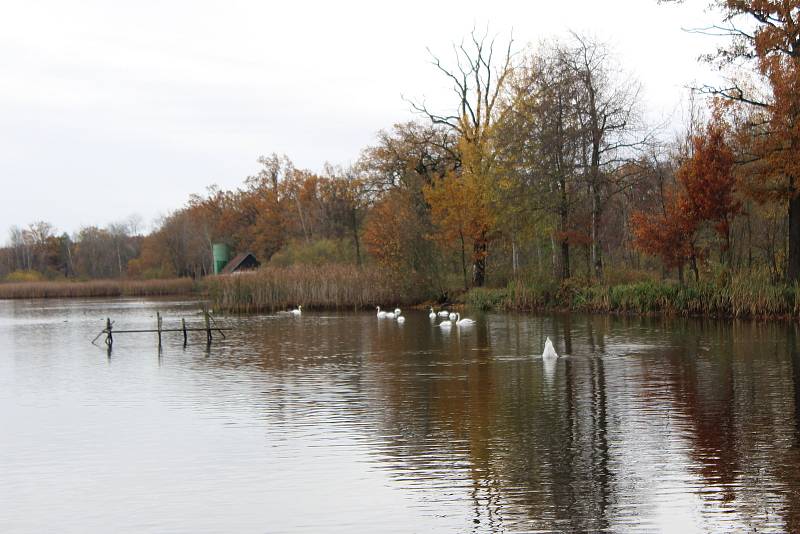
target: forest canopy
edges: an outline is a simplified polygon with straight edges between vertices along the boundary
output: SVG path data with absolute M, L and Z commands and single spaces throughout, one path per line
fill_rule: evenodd
M 52 224 L 40 221 L 11 229 L 8 245 L 0 250 L 0 279 L 202 277 L 212 273 L 212 243 L 226 243 L 234 252 L 252 252 L 263 265 L 337 264 L 377 266 L 403 285 L 426 288 L 431 295 L 485 286 L 501 286 L 515 279 L 534 283 L 538 280 L 602 282 L 663 278 L 683 283 L 693 280 L 757 271 L 776 281 L 800 279 L 800 196 L 797 191 L 800 168 L 800 1 L 718 0 L 711 5 L 720 15 L 719 26 L 697 30 L 726 36 L 729 45 L 706 55 L 704 60 L 728 77 L 726 84 L 686 90 L 687 116 L 677 134 L 649 123 L 638 80 L 619 61 L 613 49 L 595 37 L 575 33 L 522 48 L 508 35 L 474 30 L 448 52 L 431 54 L 432 67 L 451 88 L 451 101 L 440 109 L 411 98 L 418 119 L 389 126 L 348 166 L 326 165 L 320 172 L 298 168 L 287 155 L 271 154 L 257 158 L 258 170 L 231 191 L 211 186 L 159 221 L 155 229 L 144 235 L 136 217 L 103 228 L 86 226 L 73 235 L 57 232 Z

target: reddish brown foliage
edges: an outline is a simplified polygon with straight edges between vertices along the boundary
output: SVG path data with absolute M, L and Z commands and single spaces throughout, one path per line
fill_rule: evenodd
M 654 212 L 635 212 L 631 218 L 631 224 L 633 228 L 635 246 L 644 252 L 659 257 L 667 268 L 674 268 L 682 266 L 691 252 L 691 239 L 696 230 L 695 221 L 689 217 L 683 207 L 679 195 L 669 191 L 665 196 L 663 210 Z
M 698 223 L 708 221 L 713 223 L 715 229 L 725 240 L 727 246 L 731 219 L 740 212 L 741 204 L 734 198 L 735 188 L 735 179 L 733 171 L 734 155 L 726 140 L 726 128 L 717 115 L 708 126 L 704 135 L 692 138 L 693 156 L 682 165 L 677 174 L 677 178 L 683 188 L 679 201 L 687 218 Z
M 734 156 L 725 138 L 727 129 L 716 115 L 702 136 L 692 138 L 693 155 L 681 165 L 676 176 L 681 189 L 667 191 L 664 196 L 662 209 L 654 212 L 635 212 L 631 218 L 635 246 L 644 252 L 660 257 L 666 267 L 673 268 L 682 266 L 688 257 L 694 254 L 694 236 L 701 224 L 709 221 L 721 236 L 725 238 L 725 249 L 728 247 L 730 221 L 740 211 L 741 205 L 735 198 L 735 179 L 733 173 Z

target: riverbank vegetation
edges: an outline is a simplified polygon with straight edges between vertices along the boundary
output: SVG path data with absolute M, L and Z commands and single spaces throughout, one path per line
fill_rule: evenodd
M 701 314 L 725 316 L 796 316 L 796 285 L 800 277 L 800 158 L 800 51 L 795 19 L 800 0 L 782 3 L 720 0 L 713 4 L 732 41 L 705 59 L 729 78 L 718 87 L 702 87 L 688 93 L 682 127 L 669 132 L 648 122 L 640 84 L 602 41 L 575 33 L 523 48 L 502 36 L 473 32 L 448 55 L 433 55 L 433 66 L 453 89 L 453 100 L 439 105 L 411 100 L 419 119 L 387 128 L 347 167 L 328 165 L 320 172 L 298 168 L 288 157 L 275 154 L 258 158 L 258 171 L 232 191 L 212 186 L 163 219 L 155 230 L 143 236 L 135 219 L 103 228 L 85 228 L 74 236 L 60 235 L 47 222 L 12 229 L 10 245 L 0 251 L 0 278 L 19 279 L 34 271 L 46 279 L 112 277 L 142 280 L 175 277 L 201 279 L 211 298 L 224 308 L 239 311 L 274 309 L 290 305 L 353 307 L 379 303 L 462 300 L 487 309 L 572 309 L 584 311 Z M 223 278 L 212 278 L 212 243 L 225 243 L 237 252 L 253 252 L 263 265 L 259 273 Z
M 360 268 L 350 265 L 317 267 L 310 266 L 268 267 L 255 272 L 227 276 L 207 277 L 203 284 L 215 309 L 238 313 L 284 310 L 301 305 L 309 309 L 363 309 L 372 307 L 377 303 L 394 306 L 416 303 L 424 299 L 425 295 L 410 288 L 404 288 L 393 280 L 386 278 L 385 272 L 371 267 Z
M 135 297 L 169 296 L 194 294 L 198 289 L 196 284 L 191 278 L 180 278 L 176 279 L 144 280 L 118 280 L 60 281 L 26 281 L 4 283 L 0 284 L 0 299 L 60 298 L 107 297 L 116 297 L 120 296 Z
M 712 280 L 680 284 L 675 281 L 651 280 L 612 285 L 604 284 L 526 284 L 521 281 L 515 281 L 502 288 L 474 288 L 463 296 L 464 303 L 473 308 L 500 311 L 540 311 L 554 312 L 566 311 L 592 313 L 634 314 L 638 315 L 659 314 L 683 316 L 704 316 L 722 318 L 792 318 L 800 315 L 800 286 L 794 284 L 776 283 L 770 280 L 767 272 L 763 275 L 737 275 L 732 280 L 718 281 Z

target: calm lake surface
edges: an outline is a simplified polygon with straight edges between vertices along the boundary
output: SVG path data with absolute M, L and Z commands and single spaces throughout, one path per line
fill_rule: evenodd
M 340 532 L 719 531 L 798 531 L 800 522 L 800 333 L 790 324 L 569 316 L 485 315 L 470 330 L 446 332 L 432 327 L 426 313 L 407 312 L 405 325 L 364 314 L 304 313 L 302 317 L 262 316 L 223 319 L 237 329 L 207 349 L 203 333 L 194 333 L 185 349 L 179 334 L 167 334 L 161 355 L 153 334 L 118 335 L 111 354 L 89 343 L 109 315 L 119 328 L 151 328 L 157 309 L 165 315 L 165 327 L 176 326 L 181 316 L 196 324 L 203 322 L 193 302 L 124 300 L 73 300 L 65 301 L 0 301 L 0 532 Z M 551 366 L 538 357 L 547 335 L 564 356 Z

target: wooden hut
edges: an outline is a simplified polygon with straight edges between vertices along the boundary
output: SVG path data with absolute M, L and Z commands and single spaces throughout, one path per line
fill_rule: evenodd
M 246 252 L 239 254 L 227 263 L 220 273 L 221 274 L 230 274 L 257 269 L 260 265 L 260 263 L 252 253 Z

